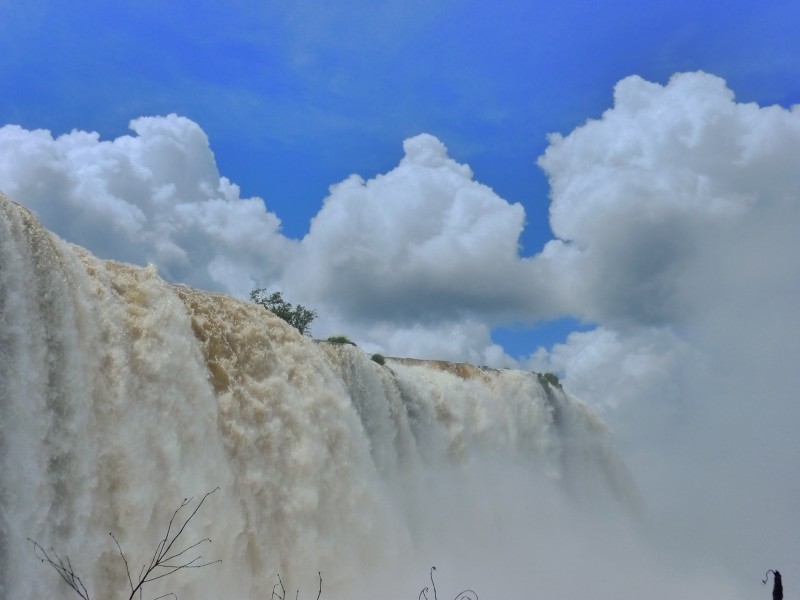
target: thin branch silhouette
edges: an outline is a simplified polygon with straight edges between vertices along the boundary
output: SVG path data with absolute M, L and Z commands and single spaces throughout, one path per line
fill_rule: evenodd
M 42 563 L 46 562 L 57 571 L 62 580 L 82 598 L 85 600 L 90 600 L 88 591 L 80 578 L 75 572 L 68 557 L 63 558 L 51 547 L 49 553 L 37 542 L 30 538 L 26 538 L 33 544 L 35 556 L 40 559 Z
M 195 516 L 208 497 L 221 488 L 217 487 L 203 496 L 188 516 L 176 525 L 176 520 L 181 510 L 192 503 L 194 497 L 183 500 L 170 519 L 164 537 L 160 539 L 148 563 L 143 564 L 135 581 L 132 576 L 129 563 L 117 538 L 113 533 L 108 533 L 116 545 L 124 566 L 130 589 L 128 600 L 133 600 L 137 593 L 140 600 L 143 598 L 144 585 L 173 574 L 180 570 L 199 568 L 222 562 L 220 559 L 204 563 L 200 554 L 192 558 L 183 558 L 185 554 L 212 540 L 206 537 L 181 549 L 181 544 L 176 544 L 190 522 Z M 43 562 L 48 562 L 73 591 L 84 600 L 90 600 L 89 594 L 81 579 L 75 572 L 68 557 L 62 559 L 52 547 L 49 553 L 37 542 L 28 538 L 33 543 L 36 556 Z M 177 600 L 177 595 L 170 592 L 153 599 L 158 600 L 171 596 Z
M 277 575 L 279 583 L 273 585 L 271 600 L 285 600 L 286 596 L 286 591 L 279 573 Z M 318 572 L 319 582 L 319 588 L 318 595 L 316 600 L 320 600 L 322 592 L 322 581 L 321 572 Z M 298 600 L 299 596 L 299 588 L 296 592 L 295 600 Z M 275 590 L 280 586 L 280 594 Z
M 457 594 L 454 598 L 454 600 L 479 600 L 477 593 L 470 589 L 467 589 Z M 430 570 L 430 578 L 434 596 L 433 600 L 438 600 L 438 597 L 435 583 L 433 575 L 436 570 L 436 566 L 432 566 Z M 431 590 L 427 585 L 419 592 L 418 600 L 429 600 L 427 593 Z

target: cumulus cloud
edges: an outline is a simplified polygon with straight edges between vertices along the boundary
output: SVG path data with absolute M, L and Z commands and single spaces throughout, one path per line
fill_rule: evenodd
M 437 138 L 424 134 L 404 141 L 405 156 L 394 170 L 366 181 L 355 175 L 334 186 L 311 225 L 309 234 L 302 240 L 299 253 L 284 277 L 286 285 L 319 302 L 326 303 L 350 321 L 390 319 L 399 325 L 432 324 L 456 318 L 470 319 L 479 314 L 484 322 L 497 322 L 504 315 L 527 315 L 554 310 L 553 299 L 535 287 L 538 265 L 519 256 L 517 243 L 526 219 L 522 205 L 508 203 L 486 186 L 474 180 L 470 168 L 448 157 L 445 147 Z
M 770 223 L 777 219 L 796 219 L 800 189 L 800 110 L 737 103 L 722 79 L 703 73 L 676 74 L 665 87 L 630 76 L 615 87 L 614 104 L 599 120 L 588 122 L 565 137 L 554 135 L 539 163 L 549 176 L 552 197 L 551 224 L 557 239 L 547 246 L 548 260 L 561 260 L 566 274 L 562 283 L 580 303 L 573 308 L 582 318 L 621 326 L 679 324 L 704 311 L 714 290 L 698 295 L 697 288 L 714 271 L 718 287 L 728 285 L 720 279 L 734 280 L 742 265 L 728 259 L 727 250 L 741 254 L 741 243 L 754 243 L 746 252 L 761 255 L 760 241 L 771 238 Z M 785 254 L 772 256 L 770 260 L 788 264 L 791 260 Z
M 219 174 L 207 137 L 198 125 L 186 118 L 170 115 L 166 117 L 143 117 L 130 122 L 134 136 L 123 136 L 111 141 L 101 141 L 97 133 L 74 131 L 54 138 L 50 132 L 42 130 L 29 131 L 13 125 L 0 128 L 0 189 L 35 212 L 45 225 L 68 241 L 87 247 L 98 256 L 137 264 L 154 263 L 166 279 L 244 295 L 262 279 L 275 276 L 292 249 L 292 243 L 280 234 L 280 219 L 266 211 L 260 198 L 240 198 L 238 187 Z
M 600 373 L 611 362 L 626 369 L 622 355 L 648 365 L 674 365 L 674 357 L 692 351 L 714 358 L 717 364 L 730 360 L 732 368 L 783 362 L 782 356 L 797 356 L 798 322 L 794 300 L 800 295 L 800 238 L 795 234 L 800 213 L 800 109 L 737 103 L 722 79 L 703 73 L 677 74 L 664 86 L 630 76 L 616 85 L 614 107 L 565 136 L 555 135 L 540 162 L 552 184 L 551 222 L 556 236 L 536 259 L 561 265 L 552 271 L 564 293 L 572 297 L 572 315 L 604 324 L 598 331 L 570 336 L 566 343 L 549 350 L 541 349 L 530 361 L 572 375 L 576 386 L 585 390 L 585 373 Z M 629 372 L 625 381 L 656 380 Z M 608 404 L 605 392 L 590 393 L 586 394 Z M 655 376 L 662 368 L 644 370 Z M 596 360 L 603 356 L 616 357 L 610 361 Z

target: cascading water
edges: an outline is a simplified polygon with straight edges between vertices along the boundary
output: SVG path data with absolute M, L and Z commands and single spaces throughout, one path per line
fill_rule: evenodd
M 540 580 L 542 593 L 555 590 L 551 573 L 564 556 L 592 558 L 592 512 L 601 505 L 624 513 L 637 502 L 605 428 L 583 403 L 530 373 L 440 362 L 387 358 L 384 366 L 373 362 L 357 347 L 311 341 L 260 306 L 163 282 L 153 269 L 102 261 L 48 233 L 27 210 L 0 196 L 0 504 L 0 596 L 4 598 L 56 598 L 71 594 L 53 571 L 37 561 L 27 537 L 68 556 L 94 598 L 121 598 L 129 583 L 110 531 L 120 542 L 134 570 L 149 557 L 181 499 L 220 487 L 191 523 L 193 536 L 214 540 L 201 548 L 204 559 L 224 561 L 200 570 L 180 572 L 152 585 L 148 598 L 172 591 L 182 598 L 268 598 L 279 573 L 288 587 L 316 595 L 318 570 L 325 581 L 323 597 L 416 597 L 432 563 L 457 586 L 498 586 L 485 591 L 491 597 L 529 597 L 527 585 Z

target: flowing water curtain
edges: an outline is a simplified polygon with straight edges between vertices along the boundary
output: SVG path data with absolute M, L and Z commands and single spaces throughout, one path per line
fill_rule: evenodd
M 267 596 L 279 572 L 292 589 L 314 590 L 321 570 L 330 595 L 381 592 L 396 584 L 417 594 L 416 579 L 435 560 L 445 572 L 470 585 L 480 585 L 466 574 L 515 572 L 544 578 L 565 552 L 574 557 L 587 545 L 578 522 L 588 522 L 593 499 L 611 495 L 622 506 L 630 490 L 606 429 L 584 404 L 531 373 L 385 357 L 381 365 L 355 346 L 313 341 L 253 303 L 164 283 L 154 269 L 103 261 L 50 235 L 26 210 L 2 198 L 0 217 L 0 305 L 2 445 L 0 556 L 4 597 L 54 597 L 58 582 L 42 577 L 39 562 L 22 552 L 28 537 L 86 564 L 86 584 L 92 591 L 121 589 L 127 584 L 116 547 L 107 540 L 113 530 L 132 557 L 146 553 L 160 533 L 158 516 L 169 512 L 180 499 L 220 485 L 214 508 L 194 521 L 199 538 L 213 538 L 215 553 L 226 564 L 211 577 L 185 578 L 166 591 L 197 598 Z M 528 558 L 541 570 L 526 568 Z

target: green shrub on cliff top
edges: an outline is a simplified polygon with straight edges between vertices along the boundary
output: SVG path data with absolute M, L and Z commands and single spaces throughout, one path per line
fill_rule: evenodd
M 357 345 L 346 337 L 346 336 L 341 335 L 337 336 L 332 336 L 328 337 L 326 341 L 330 343 L 337 344 L 347 344 L 355 346 Z
M 311 323 L 317 316 L 316 311 L 307 308 L 301 305 L 294 306 L 290 303 L 285 301 L 282 297 L 281 292 L 274 292 L 269 294 L 266 288 L 261 288 L 251 291 L 250 296 L 251 301 L 259 304 L 297 329 L 300 333 L 305 335 L 309 334 L 309 328 Z

